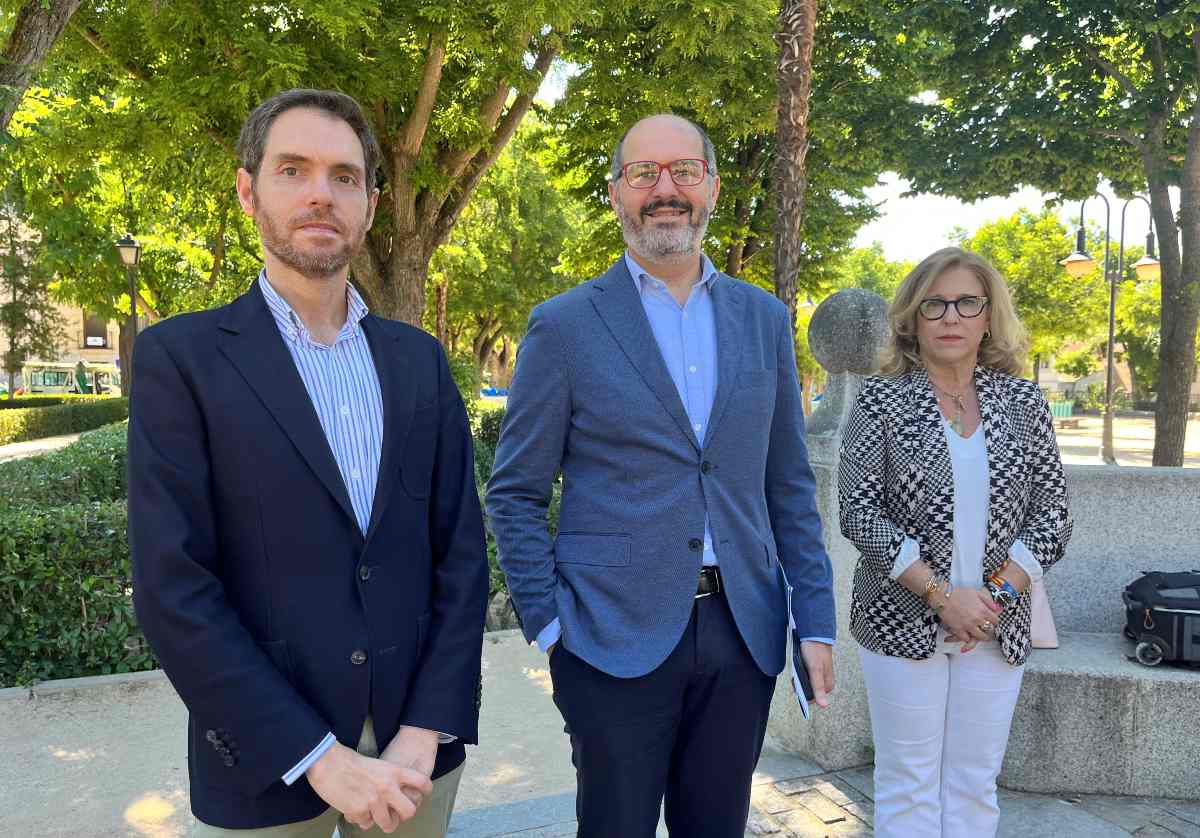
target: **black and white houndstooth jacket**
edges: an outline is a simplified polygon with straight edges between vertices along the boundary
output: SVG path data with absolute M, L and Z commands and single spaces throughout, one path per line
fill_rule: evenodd
M 852 635 L 866 648 L 878 653 L 914 659 L 933 656 L 939 620 L 921 598 L 888 577 L 906 536 L 920 542 L 920 559 L 949 576 L 953 545 L 954 484 L 950 457 L 937 402 L 923 366 L 896 377 L 871 377 L 865 382 L 845 428 L 840 454 L 839 493 L 841 531 L 862 553 L 855 572 L 850 621 Z M 989 510 L 983 565 L 985 578 L 1001 565 L 1018 537 L 1046 570 L 1061 558 L 1072 531 L 1065 480 L 1048 404 L 1035 384 L 991 368 L 976 366 L 975 377 L 989 466 Z M 1004 656 L 1013 665 L 1023 664 L 1030 652 L 1030 605 L 1028 593 L 1000 617 L 997 633 Z

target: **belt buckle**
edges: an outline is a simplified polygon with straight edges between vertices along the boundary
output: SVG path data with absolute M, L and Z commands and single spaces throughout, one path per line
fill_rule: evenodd
M 711 568 L 710 574 L 716 586 L 714 590 L 703 592 L 705 593 L 696 593 L 694 599 L 704 598 L 721 591 L 721 584 L 720 577 L 715 568 Z M 700 576 L 703 578 L 705 574 L 707 568 L 702 568 Z

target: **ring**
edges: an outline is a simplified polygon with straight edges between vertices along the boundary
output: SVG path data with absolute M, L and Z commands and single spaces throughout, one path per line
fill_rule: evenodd
M 985 621 L 978 626 L 980 630 L 986 633 L 991 631 L 994 626 L 990 621 Z

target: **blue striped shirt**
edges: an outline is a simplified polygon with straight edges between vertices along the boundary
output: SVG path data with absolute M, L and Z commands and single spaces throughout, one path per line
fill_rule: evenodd
M 370 521 L 381 456 L 383 431 L 383 403 L 377 370 L 360 322 L 368 313 L 367 306 L 353 286 L 347 283 L 347 319 L 331 347 L 316 342 L 297 314 L 270 284 L 264 268 L 259 277 L 260 289 L 309 396 L 348 492 L 358 525 L 365 538 Z M 306 756 L 283 776 L 284 783 L 291 785 L 337 741 L 330 731 Z
M 347 282 L 347 319 L 331 347 L 316 342 L 299 317 L 271 285 L 264 269 L 259 278 L 260 287 L 309 396 L 347 489 L 360 530 L 365 536 L 369 525 L 381 458 L 383 431 L 383 406 L 380 385 L 372 354 L 360 322 L 368 313 L 368 308 L 356 290 Z

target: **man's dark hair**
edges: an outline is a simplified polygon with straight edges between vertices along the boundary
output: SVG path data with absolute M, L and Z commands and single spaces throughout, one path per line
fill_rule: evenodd
M 362 147 L 365 170 L 365 186 L 368 192 L 376 186 L 375 174 L 381 157 L 380 147 L 360 105 L 350 96 L 337 91 L 297 88 L 280 92 L 262 103 L 251 112 L 242 126 L 237 145 L 237 152 L 241 166 L 256 179 L 264 157 L 267 136 L 275 119 L 285 112 L 295 108 L 313 108 L 345 121 L 356 133 Z

